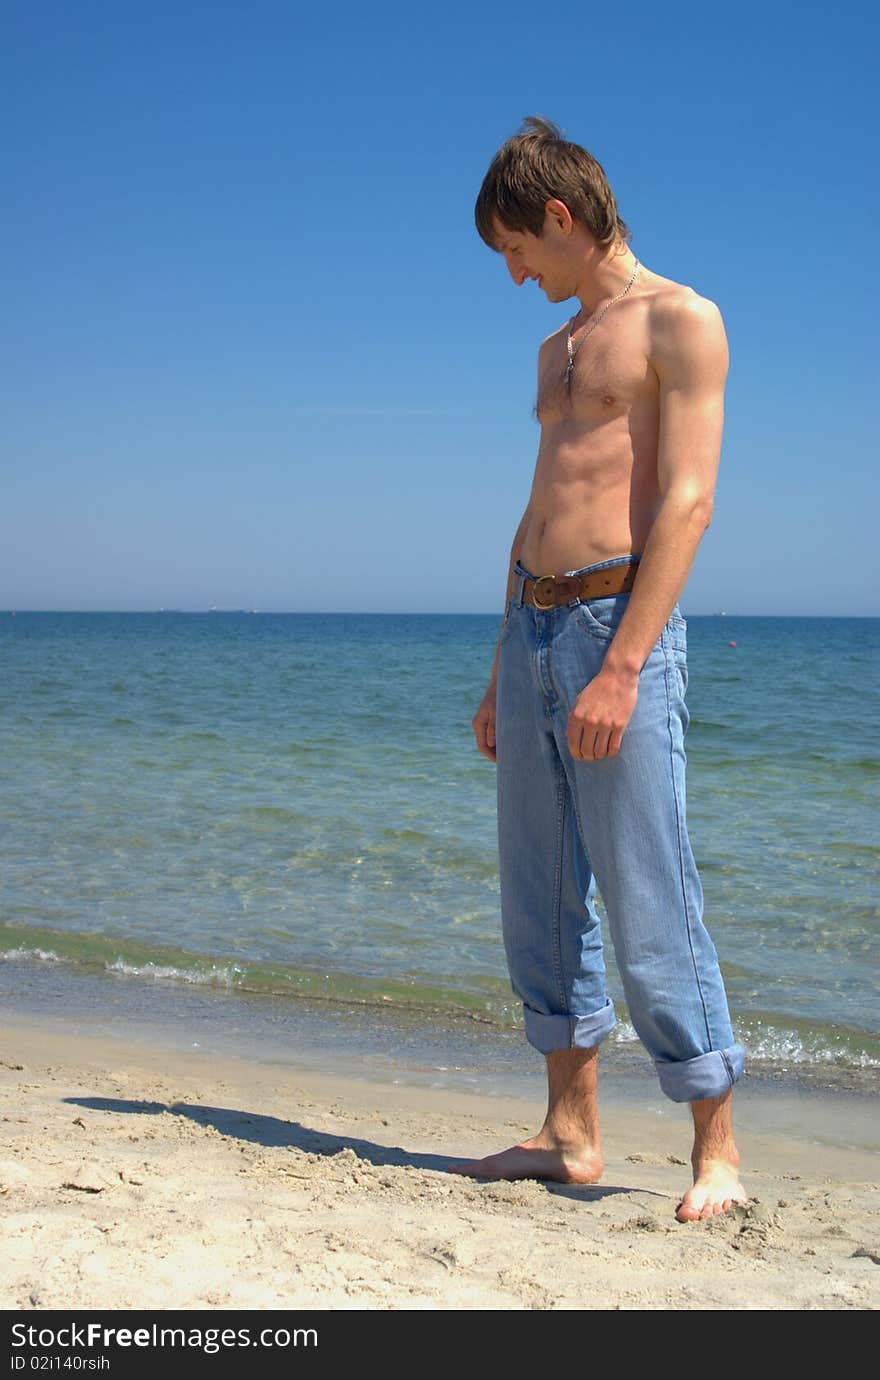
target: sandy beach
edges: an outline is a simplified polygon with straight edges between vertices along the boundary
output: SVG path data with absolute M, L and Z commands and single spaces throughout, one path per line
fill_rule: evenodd
M 665 1119 L 624 1106 L 604 1112 L 605 1178 L 595 1187 L 475 1181 L 447 1173 L 449 1160 L 485 1153 L 534 1133 L 544 1109 L 534 1101 L 339 1077 L 56 1030 L 6 1025 L 0 1043 L 0 1207 L 4 1245 L 0 1267 L 0 1305 L 6 1309 L 340 1309 L 353 1310 L 732 1309 L 875 1309 L 880 1301 L 880 1217 L 875 1155 L 794 1135 L 739 1133 L 750 1204 L 707 1223 L 678 1224 L 672 1214 L 687 1179 L 687 1108 Z

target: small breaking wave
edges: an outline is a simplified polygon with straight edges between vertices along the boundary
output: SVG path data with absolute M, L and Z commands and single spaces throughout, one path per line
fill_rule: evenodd
M 21 960 L 28 959 L 52 962 L 64 962 L 68 960 L 53 951 L 40 948 L 27 948 L 21 946 L 11 949 L 0 951 L 0 960 Z
M 120 973 L 126 976 L 156 980 L 172 980 L 198 985 L 213 985 L 231 988 L 237 985 L 244 971 L 235 965 L 223 967 L 213 965 L 206 969 L 184 968 L 178 966 L 157 964 L 151 961 L 141 964 L 128 962 L 120 957 L 113 962 L 105 962 L 105 971 L 112 973 Z

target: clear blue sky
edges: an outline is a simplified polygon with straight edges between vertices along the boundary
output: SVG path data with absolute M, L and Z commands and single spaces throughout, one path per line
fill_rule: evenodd
M 686 613 L 877 614 L 877 299 L 875 166 L 877 9 L 866 4 L 606 5 L 445 4 L 304 6 L 279 0 L 6 1 L 0 100 L 6 150 L 3 183 L 0 607 L 24 609 L 144 609 L 222 605 L 277 610 L 500 610 L 510 542 L 528 496 L 539 432 L 531 414 L 538 342 L 570 313 L 528 284 L 519 291 L 473 229 L 473 201 L 493 151 L 532 112 L 548 115 L 604 164 L 640 260 L 719 303 L 732 349 L 716 513 L 681 603 Z

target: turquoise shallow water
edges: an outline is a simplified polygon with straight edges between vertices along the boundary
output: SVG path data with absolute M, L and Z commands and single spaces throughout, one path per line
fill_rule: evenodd
M 196 983 L 206 991 L 253 991 L 279 1001 L 299 995 L 352 1005 L 470 1013 L 498 1032 L 515 1027 L 519 1014 L 506 977 L 499 931 L 493 767 L 476 753 L 470 725 L 491 661 L 499 619 L 479 615 L 32 614 L 0 614 L 0 952 L 20 972 L 48 963 L 74 981 L 85 972 L 153 984 Z M 880 1070 L 880 1010 L 876 979 L 876 807 L 880 769 L 880 623 L 876 619 L 690 618 L 689 823 L 706 895 L 707 920 L 722 958 L 735 1023 L 754 1060 Z M 611 961 L 611 992 L 621 990 Z M 618 1038 L 632 1040 L 624 1019 Z

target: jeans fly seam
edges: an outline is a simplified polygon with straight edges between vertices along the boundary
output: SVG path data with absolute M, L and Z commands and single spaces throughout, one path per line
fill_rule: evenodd
M 682 826 L 682 812 L 679 789 L 675 768 L 675 746 L 672 722 L 673 709 L 670 682 L 671 675 L 675 674 L 674 657 L 667 645 L 665 649 L 665 684 L 667 707 L 667 726 L 669 737 L 670 768 L 676 819 L 676 832 L 678 843 L 678 857 L 682 899 L 686 922 L 688 941 L 697 988 L 699 992 L 706 1031 L 706 1038 L 710 1048 L 713 1044 L 706 1000 L 693 942 L 692 920 L 684 874 Z
M 550 659 L 550 645 L 555 629 L 555 623 L 544 623 L 539 634 L 540 640 L 538 651 L 538 657 L 539 675 L 545 707 L 545 712 L 549 711 L 552 718 L 552 711 L 558 699 L 557 687 L 554 682 Z

